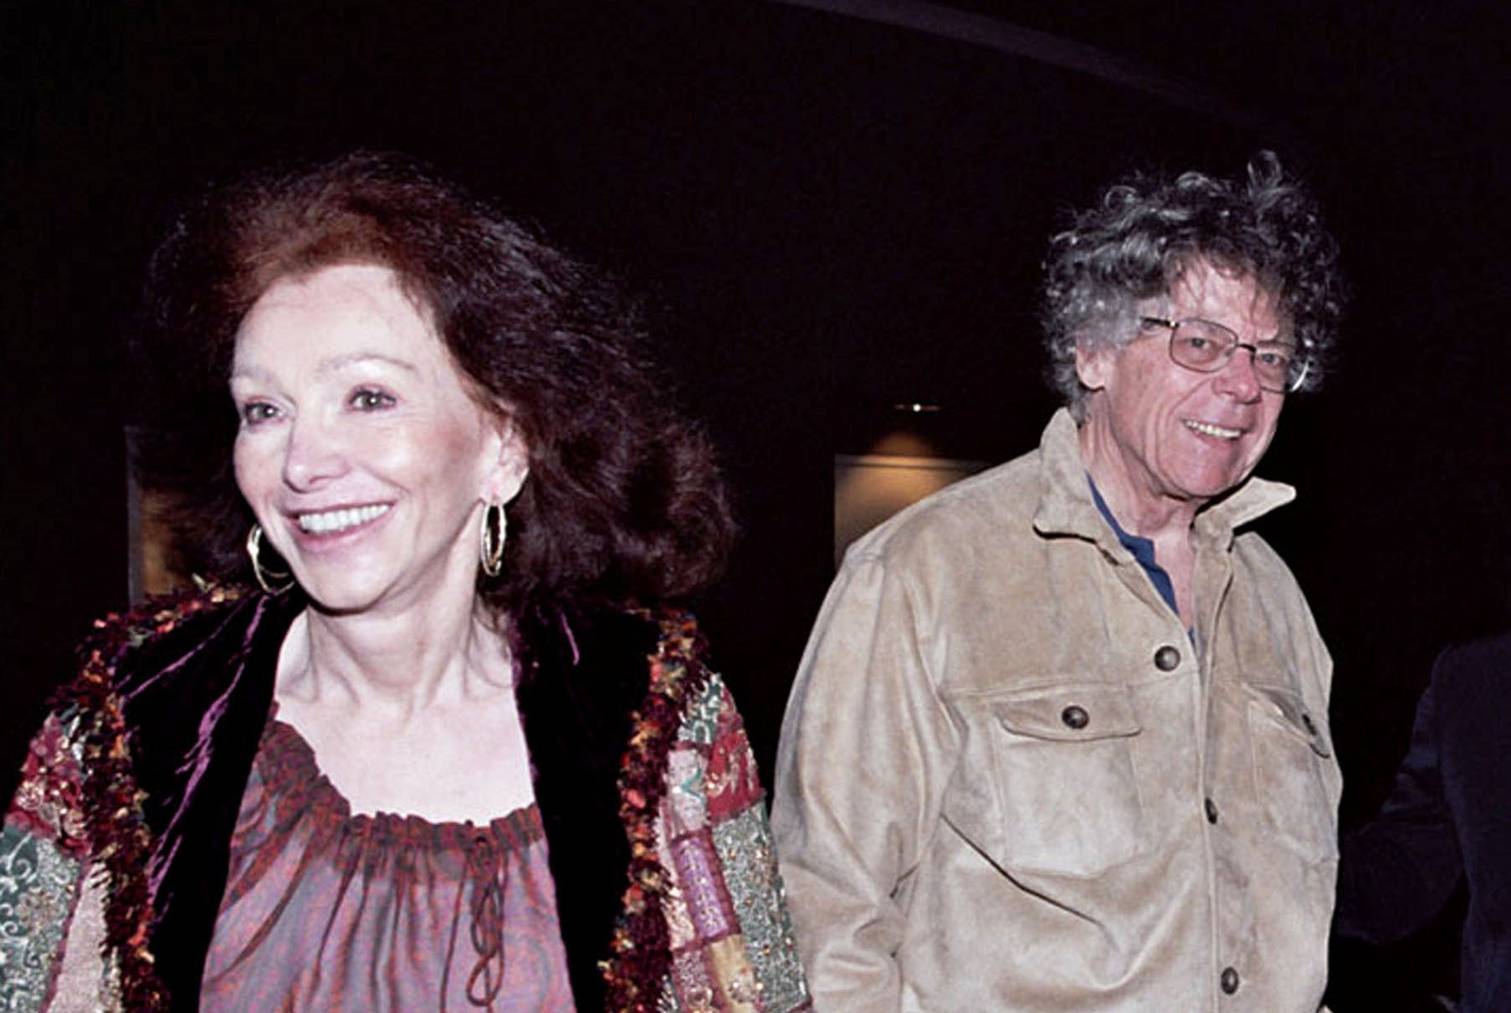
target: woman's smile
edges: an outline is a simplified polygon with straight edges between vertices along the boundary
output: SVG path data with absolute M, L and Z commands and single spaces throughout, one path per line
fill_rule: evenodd
M 313 512 L 296 513 L 295 520 L 300 530 L 307 534 L 321 536 L 341 534 L 366 525 L 387 513 L 391 506 L 385 502 L 353 507 L 343 507 Z

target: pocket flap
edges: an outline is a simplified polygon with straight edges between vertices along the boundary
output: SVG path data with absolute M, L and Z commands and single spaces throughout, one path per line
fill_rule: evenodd
M 1128 688 L 1100 683 L 1051 687 L 1023 692 L 993 701 L 993 711 L 999 722 L 1009 731 L 1019 735 L 1055 741 L 1083 741 L 1136 735 L 1141 731 Z
M 1289 731 L 1306 742 L 1318 756 L 1326 758 L 1331 756 L 1331 749 L 1323 722 L 1314 716 L 1299 693 L 1289 688 L 1280 686 L 1247 684 L 1249 688 L 1259 699 L 1254 705 Z

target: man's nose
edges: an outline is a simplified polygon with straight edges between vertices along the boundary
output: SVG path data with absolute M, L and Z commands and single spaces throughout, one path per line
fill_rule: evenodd
M 1239 341 L 1230 350 L 1226 361 L 1216 375 L 1215 383 L 1218 392 L 1227 394 L 1244 403 L 1258 400 L 1262 392 L 1254 362 L 1259 349 L 1255 345 Z

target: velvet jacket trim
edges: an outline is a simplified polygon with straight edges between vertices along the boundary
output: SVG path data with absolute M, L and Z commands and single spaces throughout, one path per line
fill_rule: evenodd
M 100 621 L 82 648 L 82 674 L 54 700 L 54 715 L 81 724 L 69 737 L 81 743 L 84 824 L 73 837 L 49 826 L 53 838 L 93 843 L 91 858 L 110 872 L 105 908 L 107 950 L 115 955 L 116 991 L 124 1009 L 197 1009 L 200 978 L 228 872 L 229 843 L 242 793 L 273 698 L 275 662 L 284 634 L 305 603 L 296 591 L 274 596 L 216 587 Z M 662 903 L 670 880 L 657 848 L 656 825 L 671 750 L 685 709 L 710 683 L 695 625 L 686 613 L 604 612 L 561 614 L 521 624 L 516 633 L 524 668 L 518 696 L 557 893 L 559 922 L 578 1008 L 655 1010 L 672 961 Z

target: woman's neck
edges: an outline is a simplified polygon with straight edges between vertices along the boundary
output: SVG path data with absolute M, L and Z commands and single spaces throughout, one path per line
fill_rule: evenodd
M 482 614 L 473 598 L 456 602 L 430 601 L 397 614 L 330 614 L 310 606 L 292 625 L 279 660 L 278 695 L 314 705 L 330 704 L 385 712 L 401 718 L 436 704 L 455 704 L 513 683 L 505 638 Z

